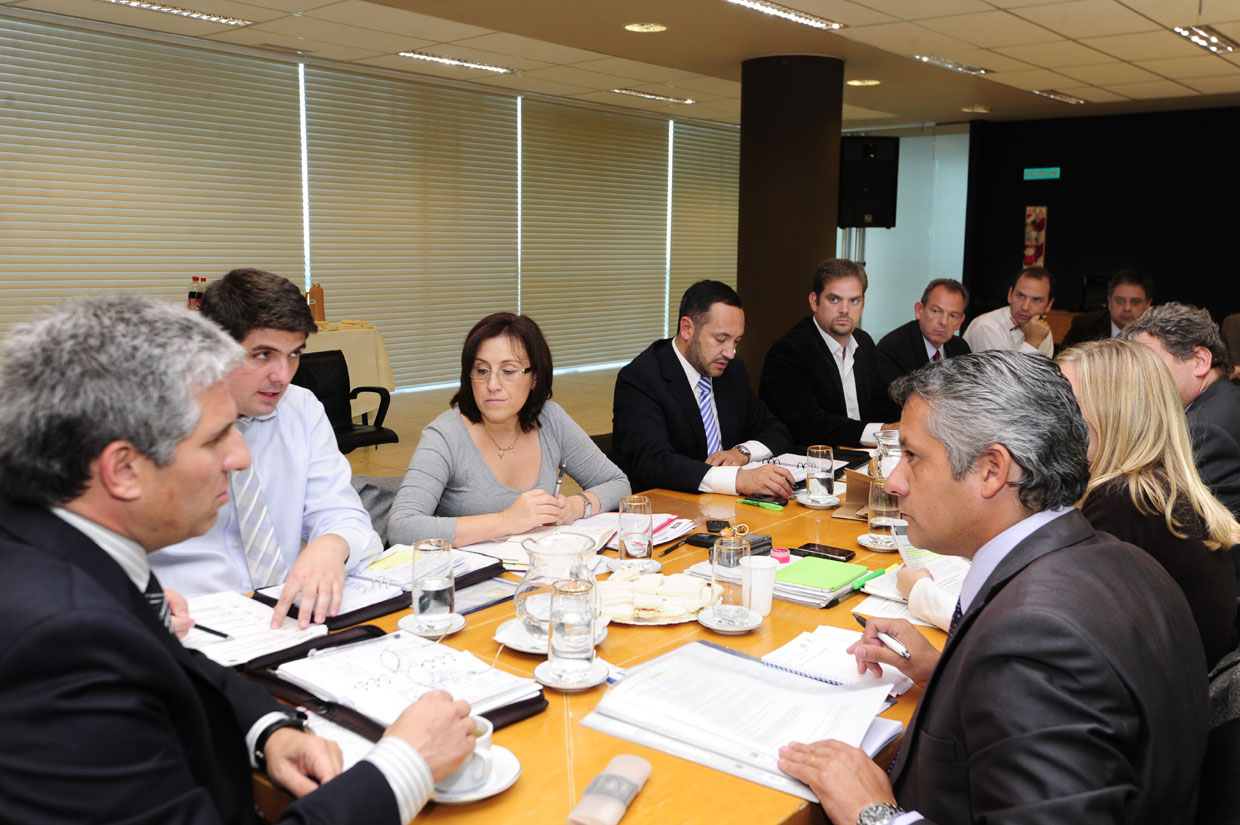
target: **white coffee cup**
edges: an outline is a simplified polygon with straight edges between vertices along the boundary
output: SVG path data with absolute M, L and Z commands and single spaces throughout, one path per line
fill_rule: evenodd
M 751 556 L 740 560 L 744 604 L 751 610 L 765 617 L 771 614 L 776 571 L 780 566 L 779 562 L 767 556 Z
M 492 769 L 492 740 L 493 724 L 483 717 L 475 717 L 476 725 L 474 750 L 452 774 L 435 784 L 436 792 L 451 794 L 462 793 L 474 790 L 484 785 L 490 777 Z

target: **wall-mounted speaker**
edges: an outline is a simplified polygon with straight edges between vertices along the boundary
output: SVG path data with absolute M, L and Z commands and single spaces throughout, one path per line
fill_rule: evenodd
M 896 226 L 896 205 L 899 151 L 899 137 L 878 137 L 844 136 L 841 140 L 841 166 L 839 180 L 838 227 L 843 228 L 877 227 L 890 228 Z

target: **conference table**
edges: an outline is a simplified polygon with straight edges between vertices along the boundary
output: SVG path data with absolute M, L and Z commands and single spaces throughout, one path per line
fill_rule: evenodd
M 550 705 L 545 711 L 495 732 L 494 742 L 512 751 L 521 760 L 522 773 L 513 787 L 491 798 L 462 807 L 429 804 L 415 820 L 419 823 L 563 823 L 592 778 L 617 754 L 635 753 L 654 765 L 650 779 L 631 804 L 623 821 L 626 825 L 661 825 L 689 822 L 717 825 L 761 825 L 819 823 L 826 821 L 819 805 L 580 725 L 608 688 L 604 685 L 575 694 L 544 689 Z M 707 639 L 759 657 L 823 623 L 858 631 L 849 610 L 864 598 L 858 595 L 829 610 L 819 610 L 775 599 L 771 614 L 758 629 L 741 636 L 719 636 L 695 622 L 664 626 L 630 626 L 612 623 L 596 654 L 616 666 L 629 667 L 694 640 Z M 808 541 L 855 549 L 854 561 L 873 569 L 886 568 L 899 558 L 895 555 L 869 552 L 854 540 L 866 530 L 866 522 L 832 518 L 833 510 L 811 510 L 793 501 L 783 511 L 771 511 L 737 503 L 736 497 L 656 491 L 650 493 L 655 513 L 674 513 L 682 517 L 724 519 L 773 536 L 775 546 L 794 548 Z M 498 626 L 515 615 L 511 600 L 468 615 L 466 628 L 443 643 L 469 651 L 511 673 L 532 678 L 533 669 L 545 658 L 504 649 L 492 638 Z M 709 557 L 707 549 L 685 545 L 660 559 L 665 573 L 680 572 Z M 914 686 L 882 715 L 908 723 L 922 690 Z M 403 612 L 371 622 L 391 632 Z M 945 635 L 936 629 L 921 629 L 936 647 L 942 647 Z M 878 756 L 880 763 L 892 758 L 894 745 Z

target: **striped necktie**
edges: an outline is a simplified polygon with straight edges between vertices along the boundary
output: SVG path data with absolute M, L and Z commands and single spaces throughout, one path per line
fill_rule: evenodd
M 236 509 L 241 537 L 253 589 L 258 589 L 285 581 L 288 573 L 266 505 L 263 501 L 260 480 L 253 460 L 249 468 L 231 472 L 230 487 Z M 251 422 L 240 418 L 237 423 L 238 428 L 243 434 Z
M 162 588 L 153 571 L 149 577 L 147 586 L 144 592 L 144 597 L 166 629 L 172 634 L 173 629 L 169 606 Z
M 712 386 L 710 378 L 701 375 L 697 384 L 698 392 L 698 405 L 706 434 L 707 444 L 707 457 L 721 450 L 720 434 L 712 403 Z

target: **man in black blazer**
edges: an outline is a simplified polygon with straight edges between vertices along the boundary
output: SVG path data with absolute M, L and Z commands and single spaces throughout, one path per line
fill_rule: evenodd
M 258 823 L 251 792 L 254 767 L 299 798 L 280 821 L 328 823 L 404 823 L 427 801 L 434 781 L 447 775 L 472 748 L 474 724 L 467 705 L 439 691 L 408 708 L 365 759 L 343 774 L 338 746 L 304 732 L 303 721 L 256 686 L 182 646 L 173 635 L 168 603 L 146 561 L 148 552 L 208 529 L 228 496 L 228 472 L 248 466 L 249 455 L 235 425 L 236 409 L 224 378 L 241 357 L 241 349 L 208 320 L 168 304 L 133 296 L 80 299 L 10 333 L 0 383 L 0 412 L 8 423 L 0 440 L 0 656 L 4 663 L 0 686 L 0 819 L 7 822 Z
M 1064 349 L 1080 342 L 1118 337 L 1121 331 L 1129 324 L 1144 314 L 1151 305 L 1153 294 L 1153 282 L 1149 275 L 1137 269 L 1120 269 L 1110 279 L 1107 286 L 1107 306 L 1103 309 L 1082 313 L 1074 317 L 1061 345 Z
M 969 345 L 956 334 L 964 320 L 968 297 L 967 289 L 955 279 L 934 279 L 928 284 L 919 302 L 914 305 L 915 319 L 897 328 L 883 337 L 877 346 L 882 384 L 887 387 L 898 378 L 930 362 L 971 352 Z
M 869 281 L 863 266 L 841 258 L 824 261 L 814 273 L 808 300 L 812 312 L 773 344 L 765 357 L 758 395 L 791 432 L 797 445 L 876 444 L 874 433 L 898 417 L 899 411 L 889 398 L 879 373 L 879 355 L 871 337 L 859 328 Z
M 689 492 L 792 495 L 792 477 L 784 468 L 768 464 L 748 471 L 743 465 L 785 452 L 791 443 L 788 431 L 753 394 L 743 363 L 736 356 L 736 347 L 744 333 L 744 310 L 734 289 L 718 281 L 706 280 L 693 284 L 681 299 L 676 337 L 655 342 L 618 372 L 613 409 L 613 456 L 636 491 L 660 487 Z
M 888 480 L 909 523 L 909 539 L 921 547 L 973 559 L 941 654 L 906 620 L 871 619 L 861 640 L 851 648 L 863 673 L 885 662 L 899 667 L 925 689 L 888 776 L 861 751 L 836 742 L 794 743 L 781 749 L 780 769 L 813 787 L 833 823 L 881 825 L 908 811 L 902 822 L 986 823 L 1192 823 L 1194 818 L 1208 723 L 1204 652 L 1184 595 L 1163 568 L 1144 551 L 1094 530 L 1074 506 L 1088 482 L 1088 431 L 1069 386 L 1053 363 L 1039 355 L 992 350 L 953 358 L 900 379 L 892 390 L 904 403 L 900 431 L 905 455 Z M 910 653 L 900 657 L 877 636 L 881 632 L 896 638 Z

